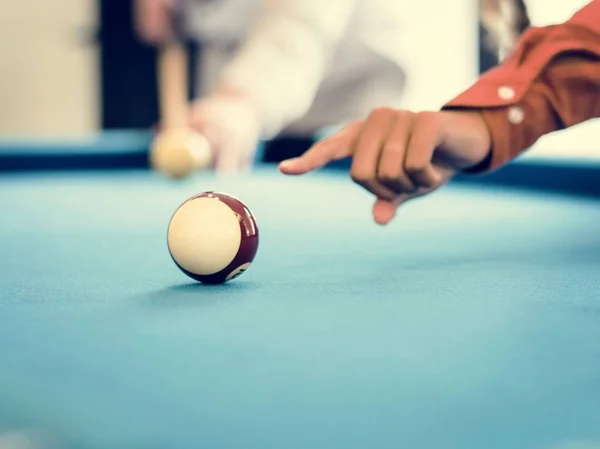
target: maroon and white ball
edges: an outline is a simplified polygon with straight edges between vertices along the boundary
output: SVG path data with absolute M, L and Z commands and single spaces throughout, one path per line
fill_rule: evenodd
M 191 278 L 200 282 L 214 284 L 224 283 L 237 277 L 247 270 L 253 261 L 258 250 L 259 232 L 255 217 L 248 207 L 238 199 L 228 194 L 217 192 L 206 192 L 191 197 L 178 207 L 171 219 L 168 228 L 168 248 L 173 260 L 180 270 Z

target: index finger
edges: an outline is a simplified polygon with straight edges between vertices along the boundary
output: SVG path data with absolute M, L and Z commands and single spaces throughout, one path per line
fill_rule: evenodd
M 365 120 L 360 120 L 353 123 L 342 130 L 327 138 L 315 144 L 301 156 L 283 161 L 279 164 L 279 168 L 284 174 L 291 175 L 299 175 L 307 173 L 323 167 L 333 161 L 339 160 L 352 155 L 353 144 L 358 137 L 363 126 Z

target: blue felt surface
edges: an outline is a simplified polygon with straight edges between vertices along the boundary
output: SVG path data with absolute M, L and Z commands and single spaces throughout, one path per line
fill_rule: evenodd
M 206 175 L 173 185 L 149 173 L 15 175 L 0 177 L 0 249 L 0 429 L 39 428 L 72 448 L 227 448 L 299 448 L 552 449 L 580 441 L 600 445 L 600 202 L 481 188 L 452 188 L 406 207 L 391 227 L 379 228 L 369 221 L 370 198 L 341 176 L 323 174 L 284 181 L 272 171 L 234 180 L 216 180 Z M 189 282 L 170 262 L 165 244 L 166 225 L 172 211 L 187 195 L 206 189 L 221 189 L 242 197 L 258 216 L 262 241 L 256 264 L 238 280 L 224 286 L 206 287 Z
M 38 138 L 23 136 L 0 136 L 0 156 L 13 155 L 41 156 L 46 155 L 71 155 L 75 154 L 86 155 L 92 155 L 112 153 L 125 153 L 141 151 L 146 151 L 152 140 L 152 135 L 151 131 L 135 130 L 117 130 L 113 131 L 104 131 L 87 135 L 44 137 Z

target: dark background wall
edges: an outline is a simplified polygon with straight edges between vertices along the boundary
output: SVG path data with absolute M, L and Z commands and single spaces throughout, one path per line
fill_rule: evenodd
M 100 75 L 102 127 L 106 129 L 141 128 L 151 127 L 157 122 L 158 116 L 156 65 L 157 50 L 151 46 L 146 45 L 138 40 L 133 30 L 133 0 L 97 0 L 99 21 L 98 42 L 100 49 Z M 187 43 L 190 54 L 190 77 L 194 77 L 197 46 L 192 43 Z
M 132 0 L 98 0 L 99 16 L 99 39 L 100 51 L 102 128 L 142 128 L 150 126 L 156 121 L 158 114 L 155 68 L 156 50 L 139 42 L 135 37 L 132 25 Z

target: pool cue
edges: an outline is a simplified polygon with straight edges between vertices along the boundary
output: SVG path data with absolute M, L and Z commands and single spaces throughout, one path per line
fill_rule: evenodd
M 201 135 L 193 131 L 189 125 L 188 74 L 188 57 L 187 50 L 182 42 L 175 40 L 171 40 L 163 45 L 159 51 L 157 62 L 158 94 L 160 109 L 160 129 L 151 148 L 150 161 L 152 167 L 174 178 L 182 178 L 188 176 L 197 170 L 207 168 L 210 164 L 210 147 L 208 141 Z
M 188 59 L 187 50 L 181 42 L 174 40 L 167 43 L 160 48 L 157 63 L 159 96 L 161 123 L 167 129 L 187 129 L 189 125 L 189 119 L 188 114 L 189 108 L 187 91 L 188 89 Z

